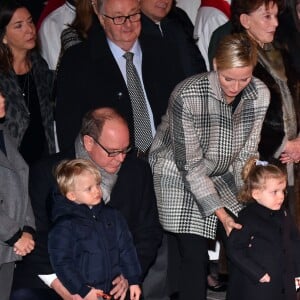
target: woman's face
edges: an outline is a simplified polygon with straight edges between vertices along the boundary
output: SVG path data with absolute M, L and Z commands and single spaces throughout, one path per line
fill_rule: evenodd
M 227 103 L 231 103 L 238 94 L 248 85 L 252 78 L 253 66 L 247 66 L 245 67 L 233 68 L 229 69 L 219 70 L 217 71 L 221 88 L 227 101 Z
M 5 99 L 2 95 L 1 93 L 0 96 L 0 118 L 3 118 L 5 115 Z
M 20 8 L 16 10 L 6 28 L 6 32 L 3 38 L 3 43 L 8 45 L 13 53 L 14 54 L 21 51 L 26 51 L 30 50 L 35 47 L 36 43 L 36 31 L 30 12 L 25 8 Z
M 276 29 L 278 25 L 278 21 L 277 17 L 278 13 L 278 6 L 274 2 L 270 2 L 268 6 L 264 4 L 257 9 L 253 12 L 249 14 L 242 14 L 240 17 L 240 21 L 242 25 L 246 30 L 249 35 L 262 46 L 266 43 L 269 43 L 273 41 Z

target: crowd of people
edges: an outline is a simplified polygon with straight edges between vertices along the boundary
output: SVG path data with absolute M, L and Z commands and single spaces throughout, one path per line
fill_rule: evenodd
M 162 300 L 206 300 L 208 288 L 219 290 L 227 289 L 227 300 L 297 300 L 300 282 L 300 136 L 300 0 L 188 0 L 192 13 L 174 0 L 49 0 L 38 14 L 29 0 L 0 0 L 0 176 L 2 184 L 0 190 L 0 294 L 2 300 L 95 300 L 99 299 Z M 221 289 L 217 279 L 210 275 L 208 252 L 210 241 L 221 241 L 227 261 L 228 282 Z

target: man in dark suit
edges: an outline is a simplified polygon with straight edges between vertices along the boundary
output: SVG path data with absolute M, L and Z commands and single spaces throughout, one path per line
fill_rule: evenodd
M 128 126 L 125 120 L 114 110 L 110 108 L 101 108 L 87 113 L 82 123 L 81 132 L 71 150 L 65 153 L 59 153 L 41 161 L 31 169 L 30 178 L 30 194 L 35 215 L 37 228 L 36 239 L 36 248 L 34 252 L 23 260 L 17 267 L 15 271 L 13 300 L 51 299 L 61 299 L 43 283 L 37 275 L 49 275 L 43 278 L 65 299 L 71 299 L 71 295 L 61 284 L 58 279 L 53 280 L 52 270 L 47 249 L 47 237 L 50 226 L 49 215 L 49 199 L 50 192 L 55 183 L 52 171 L 57 164 L 63 159 L 84 158 L 91 160 L 98 166 L 102 179 L 101 186 L 103 193 L 103 199 L 106 204 L 116 208 L 123 214 L 131 231 L 144 278 L 156 257 L 157 250 L 161 242 L 162 232 L 159 222 L 150 166 L 144 161 L 129 153 L 130 147 Z M 114 288 L 112 292 L 117 300 L 126 291 L 128 284 L 125 278 L 119 275 L 113 282 Z
M 176 6 L 174 0 L 161 1 L 153 0 L 140 0 L 142 15 L 141 21 L 142 25 L 142 35 L 151 35 L 157 37 L 159 37 L 168 43 L 173 54 L 177 59 L 178 63 L 181 64 L 184 74 L 187 77 L 202 72 L 206 72 L 206 67 L 205 62 L 197 46 L 193 36 L 194 27 L 187 14 L 180 8 Z
M 140 15 L 140 6 L 138 0 L 105 0 L 98 2 L 98 18 L 101 24 L 94 22 L 86 41 L 69 49 L 64 55 L 58 72 L 56 117 L 58 141 L 60 149 L 65 149 L 73 143 L 80 126 L 80 120 L 85 112 L 98 106 L 108 106 L 116 108 L 127 120 L 129 127 L 133 146 L 135 146 L 134 135 L 134 124 L 133 109 L 127 86 L 126 63 L 123 54 L 129 51 L 134 53 L 134 63 L 139 75 L 148 106 L 148 111 L 153 133 L 160 122 L 162 116 L 165 112 L 170 94 L 177 83 L 185 78 L 182 68 L 166 44 L 152 36 L 140 35 L 141 28 Z

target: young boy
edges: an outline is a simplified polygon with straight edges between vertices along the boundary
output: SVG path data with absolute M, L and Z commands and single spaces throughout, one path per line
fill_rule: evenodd
M 58 185 L 59 192 L 54 190 L 52 208 L 52 218 L 54 225 L 49 235 L 48 246 L 51 263 L 58 277 L 66 288 L 73 294 L 79 294 L 82 298 L 91 300 L 96 299 L 99 295 L 105 298 L 103 293 L 108 293 L 112 287 L 112 280 L 121 273 L 128 280 L 130 287 L 130 299 L 136 300 L 140 298 L 141 291 L 139 286 L 141 271 L 135 248 L 125 220 L 121 214 L 116 210 L 107 206 L 101 202 L 102 194 L 100 187 L 101 176 L 97 168 L 92 162 L 82 159 L 76 159 L 68 161 L 64 161 L 57 166 L 55 174 Z

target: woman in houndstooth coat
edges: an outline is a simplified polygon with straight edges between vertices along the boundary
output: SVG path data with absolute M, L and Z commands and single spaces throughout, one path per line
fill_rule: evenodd
M 241 173 L 243 165 L 250 156 L 256 155 L 262 125 L 269 102 L 269 91 L 263 83 L 251 75 L 257 60 L 256 47 L 250 39 L 241 34 L 233 34 L 223 39 L 215 56 L 214 65 L 215 71 L 201 74 L 188 78 L 177 86 L 171 95 L 168 109 L 158 129 L 149 154 L 149 160 L 153 171 L 160 221 L 173 244 L 169 249 L 169 256 L 177 251 L 179 259 L 176 265 L 170 266 L 175 273 L 180 273 L 176 287 L 180 299 L 206 299 L 207 238 L 214 239 L 218 220 L 222 223 L 227 234 L 234 228 L 240 228 L 239 224 L 235 223 L 230 214 L 237 215 L 241 207 L 236 199 L 237 191 L 242 186 Z

